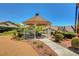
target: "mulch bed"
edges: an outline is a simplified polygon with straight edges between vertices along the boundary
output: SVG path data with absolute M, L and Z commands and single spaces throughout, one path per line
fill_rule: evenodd
M 40 56 L 57 56 L 57 54 L 48 46 L 42 42 L 38 40 L 35 41 L 35 42 L 31 40 L 27 40 L 23 42 L 26 42 L 32 46 L 37 52 L 39 55 Z M 38 45 L 40 45 L 41 43 L 42 47 L 38 47 Z

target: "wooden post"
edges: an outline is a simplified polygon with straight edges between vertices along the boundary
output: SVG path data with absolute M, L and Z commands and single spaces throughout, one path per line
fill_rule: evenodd
M 36 41 L 36 24 L 34 24 L 34 38 Z
M 48 25 L 48 38 L 49 38 L 51 33 L 50 32 L 50 25 Z
M 25 26 L 27 25 L 24 25 L 24 40 L 26 37 Z

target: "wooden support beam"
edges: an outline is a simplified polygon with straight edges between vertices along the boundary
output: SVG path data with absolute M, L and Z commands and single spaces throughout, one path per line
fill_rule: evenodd
M 34 38 L 36 41 L 36 24 L 34 24 Z

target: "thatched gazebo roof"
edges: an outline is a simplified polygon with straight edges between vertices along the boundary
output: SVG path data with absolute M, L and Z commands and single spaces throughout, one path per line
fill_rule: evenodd
M 35 16 L 23 22 L 23 24 L 32 25 L 36 24 L 37 25 L 49 25 L 50 23 L 51 22 L 47 21 L 40 17 L 38 13 L 36 13 Z

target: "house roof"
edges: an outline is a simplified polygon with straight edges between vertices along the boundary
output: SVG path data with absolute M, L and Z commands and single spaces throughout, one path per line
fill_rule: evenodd
M 0 26 L 4 26 L 7 27 L 5 26 L 12 27 L 20 27 L 18 25 L 10 21 L 6 21 L 4 22 L 0 22 Z
M 70 26 L 66 26 L 65 29 L 66 31 L 70 32 L 74 32 L 74 29 Z
M 51 29 L 58 30 L 58 26 L 51 26 Z

